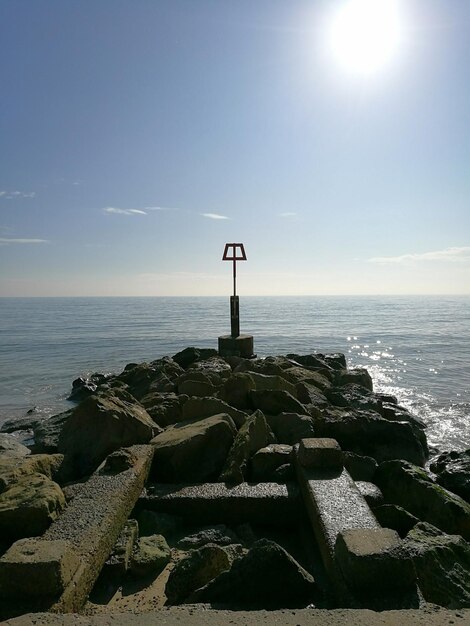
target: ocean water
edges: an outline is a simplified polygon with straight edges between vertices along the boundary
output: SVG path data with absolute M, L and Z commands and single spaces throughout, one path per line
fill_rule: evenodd
M 395 394 L 402 404 L 424 419 L 428 426 L 427 434 L 430 445 L 438 449 L 464 449 L 470 446 L 470 296 L 434 297 L 240 297 L 241 331 L 254 335 L 256 353 L 259 357 L 291 353 L 344 352 L 350 366 L 366 366 L 372 375 L 375 390 Z M 34 406 L 38 416 L 47 417 L 72 406 L 66 400 L 74 378 L 94 372 L 120 372 L 128 362 L 147 361 L 174 354 L 187 346 L 217 347 L 217 336 L 230 333 L 229 298 L 151 298 L 0 298 L 0 424 L 7 419 L 22 416 Z

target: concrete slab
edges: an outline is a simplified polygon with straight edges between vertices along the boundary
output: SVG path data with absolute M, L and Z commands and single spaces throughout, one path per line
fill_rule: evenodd
M 241 524 L 246 522 L 282 526 L 297 523 L 301 504 L 299 490 L 295 483 L 282 484 L 278 483 L 259 483 L 255 484 L 243 483 L 231 488 L 224 483 L 206 483 L 188 486 L 156 484 L 148 485 L 146 491 L 139 499 L 137 511 L 145 509 L 181 516 L 195 523 L 208 524 L 212 523 Z
M 343 453 L 337 441 L 331 438 L 305 438 L 300 441 L 298 452 L 298 460 L 302 466 L 308 468 L 331 469 L 341 470 L 343 467 Z

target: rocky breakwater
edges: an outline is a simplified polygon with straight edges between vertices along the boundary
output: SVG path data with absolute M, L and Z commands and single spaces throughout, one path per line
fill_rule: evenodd
M 242 520 L 223 520 L 231 499 L 253 511 L 261 499 L 256 486 L 279 485 L 274 491 L 279 502 L 299 519 L 305 514 L 290 505 L 297 502 L 295 457 L 299 442 L 312 439 L 337 442 L 350 485 L 359 490 L 381 526 L 395 531 L 392 549 L 412 564 L 423 600 L 452 608 L 470 606 L 470 506 L 468 502 L 468 452 L 457 457 L 451 452 L 437 458 L 430 472 L 424 468 L 429 455 L 424 423 L 400 406 L 394 396 L 374 393 L 371 377 L 365 369 L 348 369 L 343 354 L 319 354 L 276 356 L 263 359 L 221 358 L 215 350 L 189 348 L 177 354 L 147 363 L 130 363 L 121 374 L 74 380 L 71 399 L 79 403 L 68 412 L 31 424 L 35 442 L 28 447 L 18 443 L 11 422 L 7 426 L 10 434 L 0 434 L 0 538 L 3 555 L 0 559 L 0 593 L 4 616 L 27 609 L 32 600 L 50 610 L 78 610 L 102 570 L 152 580 L 166 572 L 162 603 L 203 602 L 235 607 L 282 608 L 293 606 L 338 606 L 340 601 L 313 574 L 308 561 L 271 538 L 260 535 Z M 223 500 L 216 525 L 185 519 L 174 510 L 152 510 L 138 491 L 146 480 L 147 492 L 164 493 L 158 504 L 189 507 L 181 487 L 200 484 Z M 104 499 L 111 488 L 117 506 L 100 507 L 92 498 Z M 51 587 L 36 585 L 35 577 L 47 569 Z M 88 520 L 87 507 L 103 509 L 102 518 Z M 102 540 L 100 527 L 117 543 L 112 554 L 109 540 Z M 67 519 L 75 519 L 78 527 L 70 532 Z M 87 551 L 99 552 L 99 558 L 87 559 Z M 53 556 L 46 568 L 48 545 Z M 88 559 L 94 567 L 83 568 Z

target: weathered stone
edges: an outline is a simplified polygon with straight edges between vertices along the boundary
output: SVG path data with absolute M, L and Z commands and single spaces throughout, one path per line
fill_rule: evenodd
M 224 413 L 228 414 L 233 420 L 238 429 L 247 421 L 247 414 L 231 406 L 222 400 L 217 398 L 209 397 L 197 398 L 199 397 L 190 397 L 184 404 L 182 408 L 182 416 L 183 420 L 192 420 L 206 418 L 217 414 Z
M 156 535 L 154 534 L 162 535 L 167 539 L 171 538 L 174 534 L 178 532 L 183 525 L 183 519 L 179 516 L 143 509 L 138 515 L 139 531 L 141 536 Z
M 363 386 L 367 389 L 372 392 L 373 390 L 373 384 L 372 379 L 369 373 L 366 369 L 362 368 L 356 368 L 348 370 L 338 370 L 336 378 L 336 385 L 341 386 L 346 385 L 351 383 Z
M 351 409 L 339 409 L 324 410 L 322 417 L 314 420 L 315 433 L 317 437 L 328 437 L 336 439 L 343 450 L 350 451 L 360 455 L 373 457 L 379 462 L 394 459 L 404 459 L 419 465 L 424 465 L 425 459 L 425 453 L 421 444 L 408 422 L 393 422 L 386 420 L 373 411 L 366 411 Z
M 304 438 L 315 437 L 314 424 L 312 417 L 308 415 L 288 412 L 284 412 L 277 415 L 266 415 L 266 419 L 276 438 L 279 443 L 289 445 L 294 445 Z
M 0 596 L 6 597 L 39 596 L 57 596 L 63 592 L 72 579 L 80 564 L 79 556 L 73 550 L 67 541 L 59 540 L 45 542 L 39 539 L 31 538 L 17 540 L 0 560 Z
M 103 570 L 108 576 L 122 576 L 129 569 L 131 557 L 134 549 L 134 545 L 138 538 L 139 530 L 137 521 L 133 519 L 129 519 L 124 526 L 115 544 L 112 552 L 105 564 Z
M 296 386 L 281 376 L 277 375 L 269 375 L 258 372 L 250 372 L 250 375 L 255 384 L 255 390 L 260 391 L 272 390 L 270 391 L 280 390 L 285 391 L 296 397 Z
M 135 576 L 144 577 L 150 574 L 156 575 L 161 572 L 171 559 L 171 554 L 170 549 L 165 539 L 162 535 L 152 535 L 150 536 L 140 537 L 136 543 L 131 557 L 130 568 L 131 573 Z
M 188 555 L 179 561 L 171 572 L 168 579 L 165 590 L 167 598 L 168 604 L 173 605 L 183 603 L 189 595 L 198 588 L 202 587 L 217 576 L 230 568 L 231 560 L 227 551 L 218 545 L 208 544 L 196 550 L 191 551 Z
M 194 422 L 181 422 L 176 426 L 170 427 L 151 441 L 155 450 L 154 461 L 152 467 L 152 478 L 161 482 L 201 482 L 217 479 L 225 462 L 226 456 L 232 444 L 237 431 L 234 422 L 228 414 L 219 414 L 208 418 Z
M 451 534 L 461 534 L 465 539 L 470 540 L 470 505 L 461 498 L 433 482 L 431 478 L 424 470 L 405 461 L 389 461 L 379 465 L 375 477 L 375 482 L 382 489 L 386 502 L 401 506 L 420 519 L 434 525 Z
M 305 367 L 310 367 L 319 370 L 327 370 L 331 368 L 331 365 L 328 364 L 325 358 L 325 355 L 319 354 L 297 355 L 299 354 L 288 354 L 287 357 L 288 358 Z M 346 363 L 344 360 L 344 368 L 346 368 Z M 344 354 L 340 356 L 344 358 Z
M 176 379 L 185 371 L 174 360 L 168 357 L 164 357 L 150 363 L 132 364 L 127 365 L 124 371 L 116 378 L 128 385 L 131 394 L 139 400 L 148 394 L 154 392 L 168 392 L 175 391 L 176 385 Z
M 6 421 L 1 425 L 0 432 L 6 434 L 16 432 L 22 430 L 32 430 L 35 425 L 41 420 L 37 416 L 30 415 L 20 418 L 14 418 Z
M 294 384 L 301 383 L 307 383 L 317 388 L 320 392 L 325 393 L 331 386 L 330 380 L 322 373 L 301 367 L 296 366 L 292 366 L 289 368 L 284 370 L 282 374 L 285 378 Z
M 80 476 L 90 474 L 102 461 L 110 453 L 122 447 L 149 442 L 159 429 L 142 406 L 136 403 L 132 404 L 119 398 L 111 393 L 104 394 L 99 393 L 84 400 L 75 410 L 70 418 L 66 421 L 59 438 L 59 451 L 66 456 L 65 461 L 70 473 Z
M 426 424 L 423 420 L 413 415 L 404 408 L 394 404 L 384 403 L 382 406 L 382 414 L 384 418 L 390 421 L 401 422 L 407 422 L 410 426 L 416 439 L 419 441 L 422 447 L 426 458 L 428 457 L 429 451 L 425 432 Z
M 356 481 L 356 485 L 359 490 L 368 504 L 371 508 L 379 506 L 382 504 L 384 499 L 381 490 L 374 484 L 370 482 L 366 481 Z
M 418 518 L 414 516 L 403 508 L 397 505 L 387 504 L 381 504 L 381 505 L 373 508 L 374 514 L 381 526 L 385 528 L 395 529 L 401 538 L 404 538 L 413 527 L 419 522 Z
M 436 482 L 445 488 L 463 498 L 470 503 L 470 449 L 461 452 L 455 451 L 450 451 L 444 452 L 434 459 L 430 466 L 431 471 L 438 475 L 436 477 Z
M 295 397 L 305 406 L 308 408 L 309 415 L 313 413 L 317 416 L 322 408 L 329 406 L 329 402 L 324 394 L 315 386 L 305 381 L 297 383 L 296 388 L 296 393 Z
M 59 486 L 41 473 L 20 476 L 13 484 L 7 486 L 4 492 L 0 494 L 0 535 L 3 539 L 11 542 L 21 538 L 41 535 L 59 515 L 65 506 L 65 498 Z
M 303 438 L 300 442 L 297 454 L 298 462 L 306 468 L 332 469 L 341 471 L 343 467 L 343 460 L 342 451 L 337 441 L 333 439 L 325 438 Z
M 219 603 L 228 606 L 252 608 L 283 608 L 299 606 L 304 606 L 313 601 L 316 587 L 313 577 L 305 570 L 279 545 L 265 538 L 256 542 L 246 555 L 239 559 L 235 560 L 230 569 L 217 577 L 195 594 L 198 601 L 203 602 Z
M 38 453 L 46 453 L 51 454 L 57 452 L 60 434 L 65 424 L 72 415 L 75 409 L 71 409 L 56 415 L 37 423 L 33 430 L 33 432 L 35 443 L 35 451 Z
M 214 349 L 206 349 L 202 348 L 188 347 L 174 355 L 172 357 L 175 362 L 184 369 L 185 369 L 195 362 L 217 356 L 217 351 Z
M 177 544 L 177 548 L 184 550 L 197 549 L 207 544 L 216 544 L 220 546 L 224 546 L 238 542 L 238 537 L 226 525 L 218 525 L 216 526 L 210 526 L 201 530 L 196 533 L 186 536 L 179 540 Z
M 346 407 L 367 410 L 372 410 L 381 414 L 382 407 L 382 403 L 380 399 L 367 388 L 357 384 L 350 383 L 339 387 L 335 387 L 330 389 L 325 392 L 327 399 L 334 405 L 340 407 Z
M 8 486 L 12 486 L 20 477 L 37 473 L 45 475 L 51 480 L 58 481 L 61 467 L 64 457 L 60 454 L 49 455 L 45 454 L 33 454 L 25 456 L 19 457 L 7 455 L 0 457 L 0 493 L 5 490 Z
M 183 414 L 183 407 L 189 397 L 183 394 L 177 395 L 171 392 L 155 392 L 146 395 L 142 398 L 141 403 L 147 411 L 150 416 L 155 423 L 162 428 L 186 419 Z
M 218 387 L 213 384 L 209 379 L 205 380 L 195 380 L 191 378 L 187 378 L 178 384 L 178 393 L 182 394 L 186 394 L 188 396 L 205 397 L 209 397 L 213 395 L 218 391 Z
M 344 466 L 355 481 L 372 481 L 374 477 L 376 469 L 378 465 L 376 460 L 371 457 L 358 455 L 354 453 L 343 451 Z
M 349 586 L 361 599 L 370 598 L 377 594 L 384 595 L 416 589 L 416 577 L 411 559 L 404 551 L 400 550 L 401 544 L 398 534 L 394 530 L 382 528 L 374 528 L 362 529 L 357 528 L 342 531 L 338 536 L 335 548 L 335 558 Z
M 14 437 L 8 434 L 0 434 L 0 452 L 2 457 L 7 456 L 23 457 L 28 455 L 31 453 L 30 449 L 25 446 L 21 443 Z
M 215 355 L 193 363 L 188 368 L 188 373 L 192 371 L 202 371 L 207 374 L 210 373 L 215 374 L 219 377 L 225 378 L 231 375 L 232 369 L 225 359 L 224 359 L 219 356 Z
M 80 377 L 74 380 L 72 384 L 72 390 L 67 400 L 71 400 L 75 402 L 79 402 L 96 392 L 99 387 L 106 383 L 111 376 L 98 373 L 94 373 L 88 378 Z
M 427 523 L 419 522 L 409 533 L 404 543 L 406 549 L 412 559 L 417 574 L 419 587 L 426 601 L 432 603 L 451 608 L 470 607 L 470 545 L 461 536 L 443 534 L 436 528 Z
M 275 441 L 274 436 L 266 421 L 265 417 L 261 411 L 256 411 L 247 420 L 237 433 L 232 446 L 229 451 L 226 461 L 220 476 L 220 480 L 232 484 L 238 484 L 244 481 L 248 474 L 248 465 L 251 458 L 258 450 Z
M 286 391 L 280 390 L 254 390 L 249 393 L 250 400 L 254 408 L 259 409 L 267 414 L 273 415 L 277 415 L 284 412 L 305 413 L 305 408 L 296 398 Z
M 292 446 L 281 444 L 272 444 L 257 451 L 251 459 L 251 479 L 256 482 L 261 481 L 269 482 L 280 476 L 276 474 L 276 470 L 286 465 L 290 465 L 292 460 Z
M 253 405 L 250 398 L 250 391 L 255 390 L 255 384 L 249 373 L 233 373 L 225 382 L 221 394 L 221 398 L 231 406 L 241 410 L 252 409 Z

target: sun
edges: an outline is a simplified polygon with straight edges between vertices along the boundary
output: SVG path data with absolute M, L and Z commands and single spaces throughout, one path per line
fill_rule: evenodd
M 343 0 L 332 13 L 327 36 L 327 44 L 337 64 L 349 74 L 370 76 L 392 65 L 401 52 L 404 44 L 405 22 L 401 0 Z

